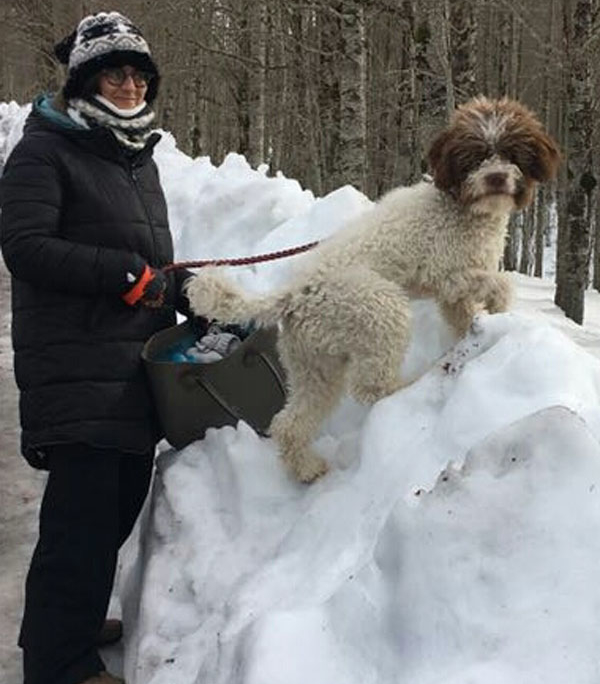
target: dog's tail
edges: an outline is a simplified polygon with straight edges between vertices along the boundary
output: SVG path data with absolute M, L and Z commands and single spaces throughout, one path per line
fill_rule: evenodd
M 286 299 L 286 295 L 264 295 L 248 296 L 244 294 L 240 288 L 223 275 L 221 269 L 214 267 L 205 267 L 193 278 L 186 283 L 185 292 L 190 302 L 192 310 L 198 315 L 228 323 L 243 325 L 252 321 L 261 326 L 270 326 L 275 325 L 282 315 Z

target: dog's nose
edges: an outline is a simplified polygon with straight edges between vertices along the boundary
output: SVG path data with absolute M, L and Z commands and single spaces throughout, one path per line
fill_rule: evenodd
M 503 172 L 494 172 L 489 174 L 485 178 L 486 182 L 490 187 L 494 189 L 498 189 L 503 188 L 507 180 L 507 174 Z

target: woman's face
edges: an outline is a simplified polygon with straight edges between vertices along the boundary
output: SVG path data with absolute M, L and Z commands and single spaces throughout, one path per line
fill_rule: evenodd
M 111 102 L 112 104 L 121 109 L 131 109 L 136 107 L 142 103 L 145 97 L 148 86 L 148 80 L 152 77 L 148 73 L 140 71 L 129 65 L 106 69 L 101 72 L 99 82 L 99 94 Z

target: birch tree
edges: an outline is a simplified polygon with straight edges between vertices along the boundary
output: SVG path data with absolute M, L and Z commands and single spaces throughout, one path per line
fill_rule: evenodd
M 247 22 L 249 30 L 249 54 L 251 62 L 248 71 L 248 159 L 251 165 L 256 167 L 265 161 L 265 108 L 267 29 L 267 7 L 266 0 L 253 0 L 246 4 Z
M 418 9 L 416 0 L 403 0 L 403 11 L 407 24 L 407 48 L 406 53 L 408 60 L 406 81 L 407 85 L 406 110 L 407 134 L 408 142 L 407 146 L 408 168 L 406 182 L 413 183 L 421 177 L 421 148 L 419 135 L 421 94 L 419 72 L 420 62 L 418 53 L 423 47 L 422 41 L 419 41 L 418 30 L 419 22 L 417 13 Z
M 450 38 L 449 45 L 452 76 L 454 92 L 460 103 L 478 94 L 476 65 L 478 28 L 476 11 L 477 7 L 476 0 L 452 0 L 448 7 L 449 32 Z
M 567 126 L 566 162 L 567 178 L 564 199 L 563 219 L 559 225 L 559 244 L 557 282 L 555 302 L 568 316 L 578 323 L 583 323 L 584 307 L 584 295 L 588 284 L 592 228 L 591 224 L 592 208 L 597 182 L 594 171 L 592 142 L 594 138 L 594 125 L 592 79 L 592 57 L 590 49 L 594 32 L 595 0 L 564 0 L 563 26 L 566 60 L 568 65 L 566 98 Z
M 340 130 L 339 153 L 339 175 L 342 183 L 349 183 L 362 190 L 366 184 L 366 63 L 365 27 L 364 4 L 359 0 L 347 0 L 340 4 L 342 52 L 340 60 Z

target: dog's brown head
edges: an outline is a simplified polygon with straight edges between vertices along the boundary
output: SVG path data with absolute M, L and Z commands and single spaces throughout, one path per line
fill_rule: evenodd
M 510 209 L 520 209 L 531 201 L 535 184 L 551 179 L 556 173 L 560 160 L 560 152 L 555 142 L 545 131 L 534 113 L 521 104 L 508 98 L 494 100 L 480 96 L 458 107 L 449 124 L 434 140 L 428 153 L 428 161 L 437 187 L 450 194 L 461 203 L 484 211 L 510 202 Z

